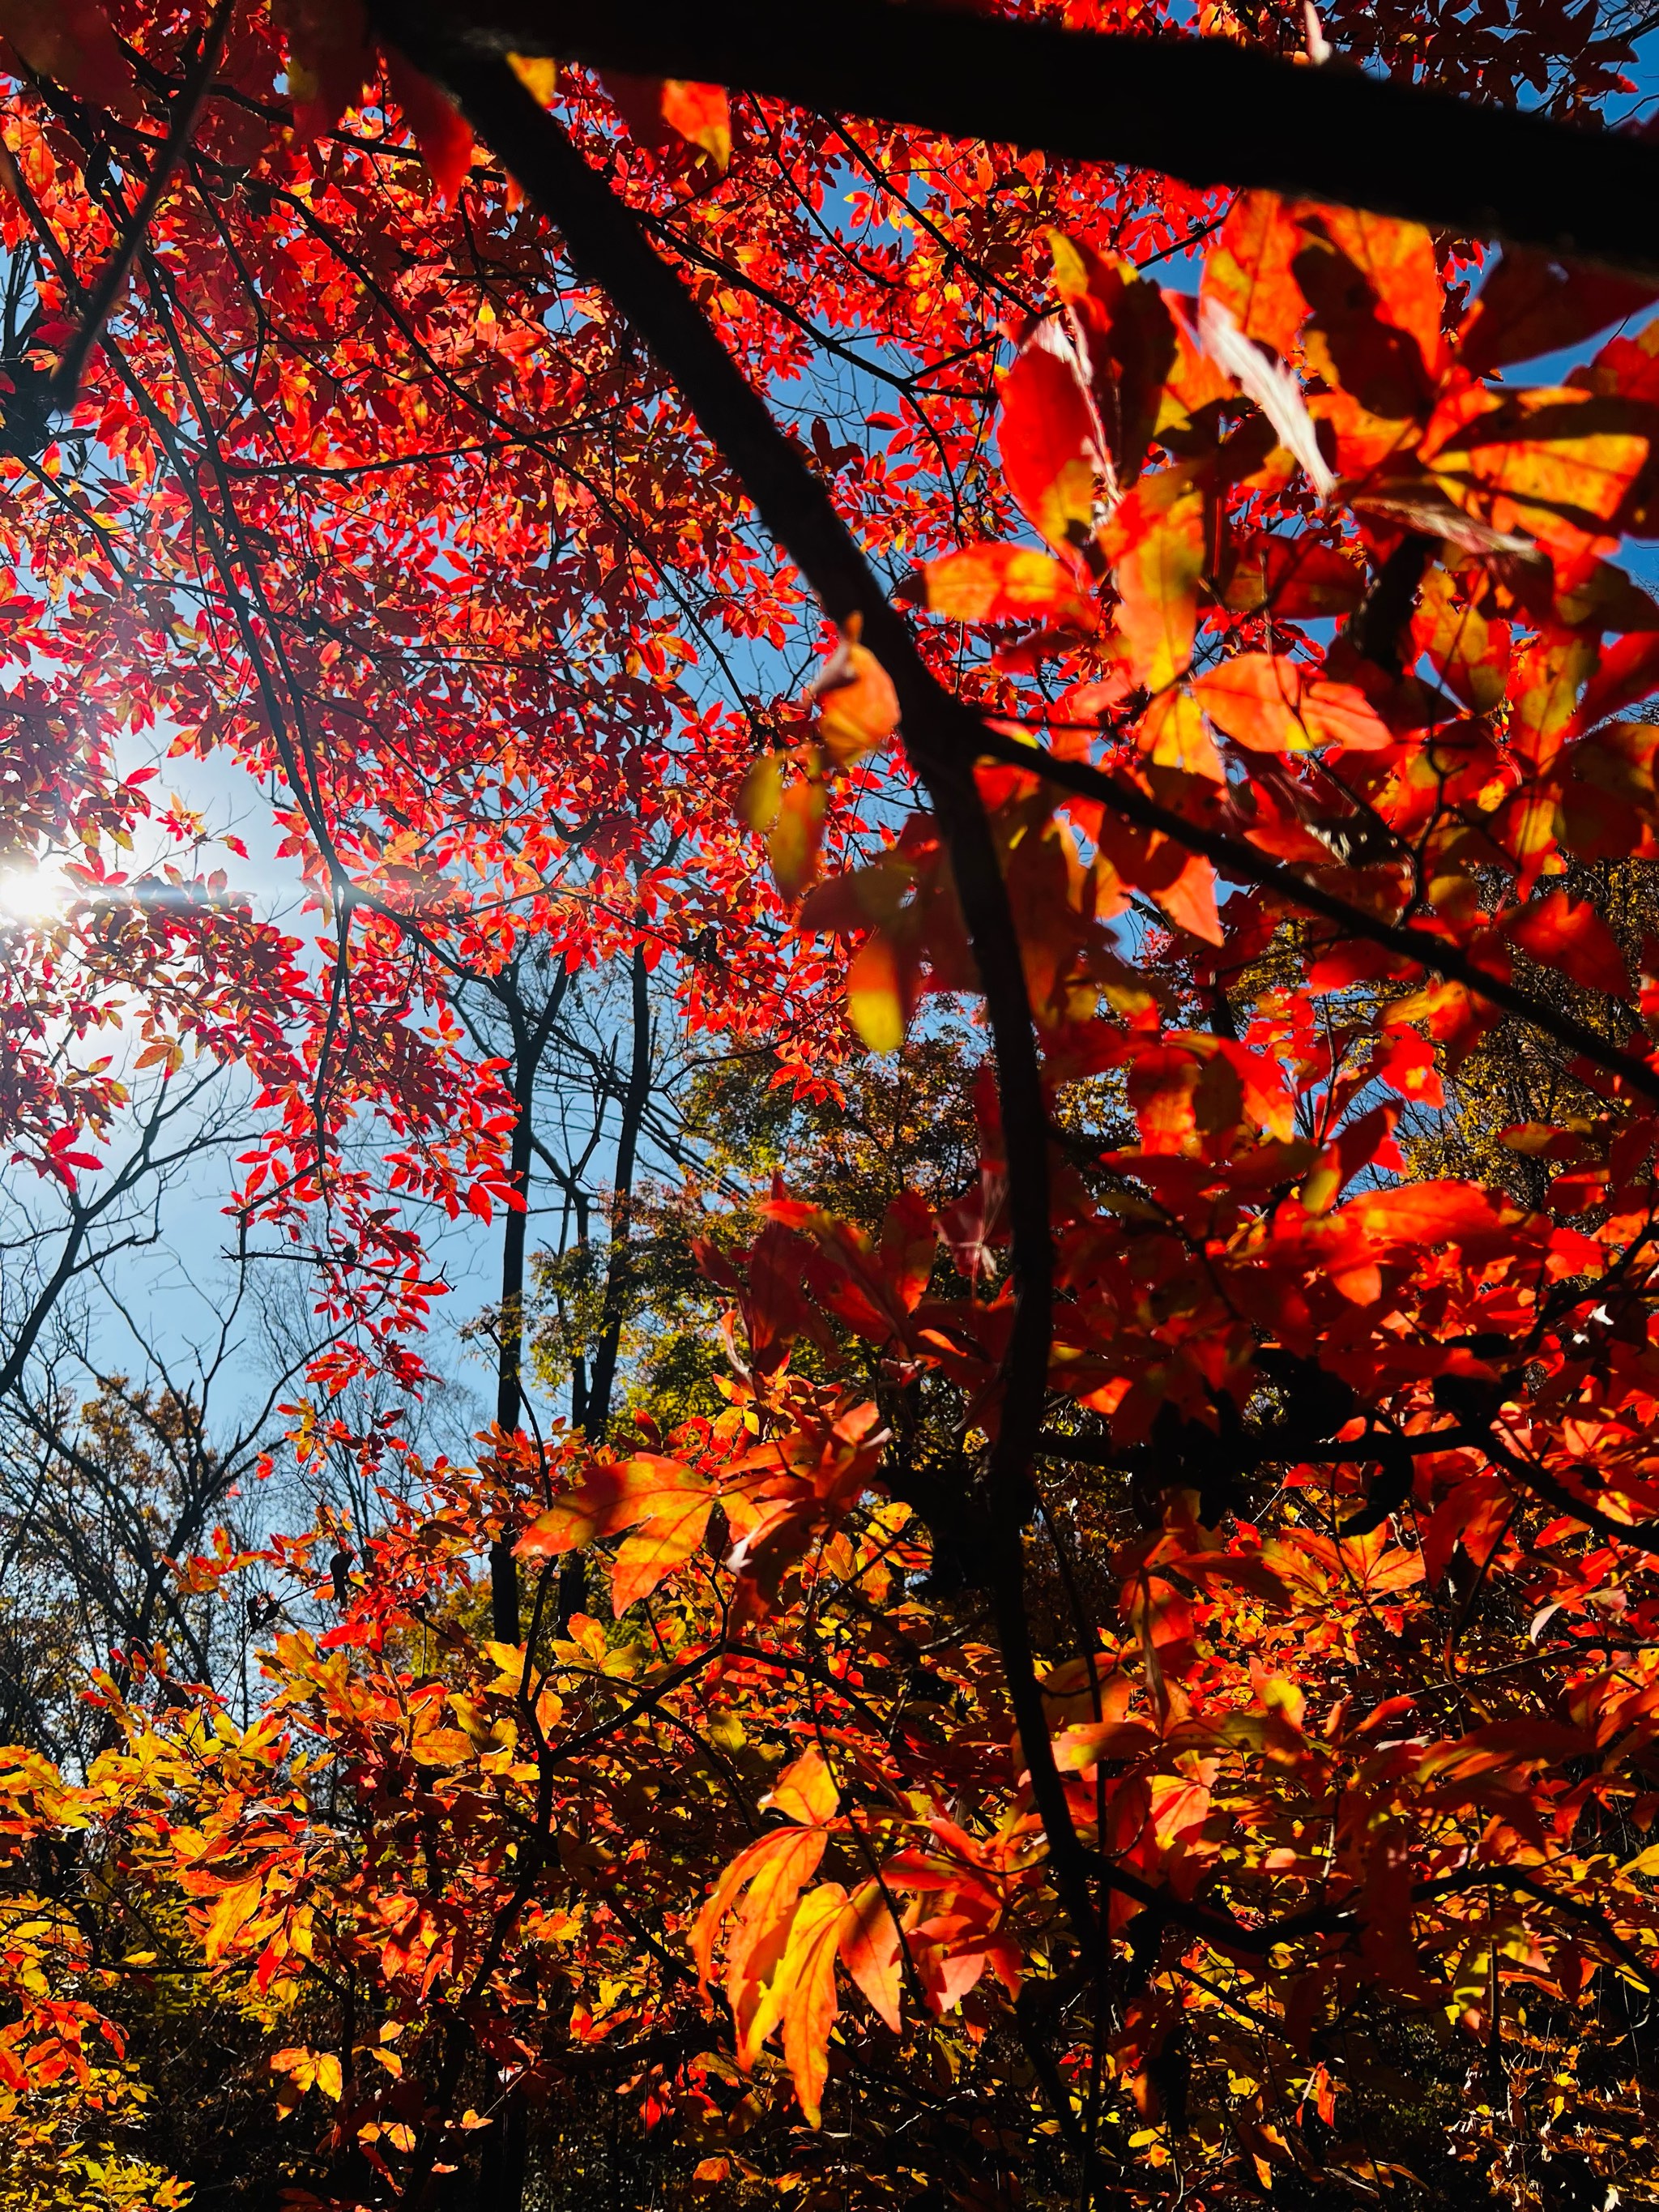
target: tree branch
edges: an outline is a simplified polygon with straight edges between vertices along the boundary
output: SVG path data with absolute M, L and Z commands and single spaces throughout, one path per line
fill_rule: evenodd
M 143 245 L 150 223 L 191 138 L 204 97 L 222 58 L 229 27 L 234 0 L 221 0 L 175 99 L 166 139 L 154 158 L 147 183 L 88 300 L 78 330 L 51 378 L 50 399 L 55 408 L 73 406 L 82 372 Z
M 505 62 L 479 56 L 449 27 L 434 38 L 425 18 L 410 58 L 447 85 L 520 185 L 560 228 L 574 264 L 605 290 L 645 339 L 690 403 L 703 431 L 738 476 L 769 530 L 803 573 L 830 617 L 843 628 L 854 617 L 896 686 L 907 750 L 942 829 L 984 996 L 1010 1159 L 1010 1212 L 1017 1310 L 1004 1365 L 1001 1413 L 986 1474 L 989 1513 L 988 1577 L 1011 1701 L 1030 1760 L 1034 1797 L 1047 1832 L 1060 1895 L 1080 1940 L 1093 1937 L 1086 1861 L 1052 1755 L 1024 1607 L 1024 1531 L 1034 1498 L 1029 1470 L 1046 1393 L 1053 1300 L 1047 1112 L 1019 945 L 993 837 L 973 780 L 971 765 L 982 731 L 978 716 L 936 681 L 822 484 L 795 452 L 678 279 L 652 249 L 632 212 L 609 191 Z
M 1528 1023 L 1652 1102 L 1659 1104 L 1659 1072 L 1649 1060 L 1613 1044 L 1586 1024 L 1483 967 L 1451 942 L 1431 933 L 1376 915 L 1261 853 L 1243 840 L 1187 819 L 1121 775 L 1084 763 L 1062 760 L 1041 748 L 981 725 L 975 744 L 980 755 L 1025 770 L 1076 794 L 1103 803 L 1127 821 L 1164 835 L 1208 859 L 1231 880 L 1255 884 L 1283 901 L 1330 921 L 1347 934 L 1388 950 Z
M 372 11 L 399 46 L 478 62 L 514 52 L 650 76 L 711 80 L 812 108 L 918 125 L 957 137 L 1155 169 L 1192 183 L 1267 187 L 1378 210 L 1465 235 L 1492 235 L 1644 272 L 1659 272 L 1659 150 L 1616 133 L 1571 128 L 1524 113 L 1372 79 L 1339 64 L 1315 69 L 1220 40 L 1097 33 L 884 0 L 836 0 L 834 7 L 781 7 L 769 0 L 485 0 L 460 10 L 436 0 L 382 0 Z

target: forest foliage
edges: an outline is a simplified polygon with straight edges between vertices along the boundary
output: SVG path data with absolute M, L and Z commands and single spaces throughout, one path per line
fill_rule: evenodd
M 1601 146 L 1659 187 L 1635 93 L 1638 12 L 1375 7 L 848 5 L 860 29 L 957 43 L 1066 31 L 1080 71 L 1114 52 L 1221 71 L 1156 122 L 1169 172 L 1032 143 L 1016 71 L 1006 142 L 947 129 L 872 38 L 826 62 L 822 106 L 775 92 L 776 37 L 755 17 L 756 85 L 678 72 L 749 20 L 737 0 L 689 9 L 0 0 L 0 2208 L 833 2206 L 1490 2206 L 1568 2212 L 1659 2202 L 1659 258 L 1571 198 Z M 1455 132 L 1522 109 L 1563 178 L 1559 236 L 1495 136 L 1486 235 L 1443 183 L 1332 137 L 1212 184 L 1200 116 L 1234 64 L 1255 82 Z M 184 1348 L 143 1258 L 208 1189 L 216 1242 L 185 1256 L 214 1320 Z M 493 1295 L 462 1333 L 495 1405 L 459 1423 L 442 1318 L 454 1251 L 488 1252 Z M 259 825 L 217 819 L 229 773 Z

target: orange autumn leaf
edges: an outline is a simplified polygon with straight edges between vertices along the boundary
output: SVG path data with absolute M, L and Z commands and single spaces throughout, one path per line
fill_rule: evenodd
M 728 97 L 723 87 L 672 78 L 662 81 L 659 111 L 664 122 L 684 139 L 707 154 L 722 172 L 729 164 L 732 147 Z
M 764 1803 L 793 1820 L 809 1825 L 823 1823 L 836 1817 L 840 1808 L 840 1795 L 822 1753 L 814 1746 L 783 1771 Z
M 618 1614 L 656 1589 L 666 1576 L 685 1564 L 702 1544 L 713 1503 L 707 1490 L 657 1493 L 654 1508 L 641 1528 L 627 1536 L 619 1548 L 612 1568 L 611 1589 L 613 1610 Z
M 612 1597 L 617 1612 L 650 1593 L 664 1577 L 691 1556 L 702 1539 L 714 1499 L 708 1481 L 682 1463 L 658 1455 L 646 1454 L 592 1468 L 581 1486 L 535 1518 L 518 1541 L 520 1558 L 550 1559 L 625 1530 L 640 1529 L 620 1548 L 612 1572 Z
M 261 1877 L 257 1875 L 231 1883 L 220 1890 L 208 1913 L 203 1933 L 204 1954 L 210 1964 L 218 1961 L 232 1946 L 249 1920 L 258 1912 L 263 1901 L 264 1886 Z
M 1174 925 L 1202 942 L 1219 945 L 1225 940 L 1217 909 L 1215 866 L 1200 854 L 1189 854 L 1171 881 L 1158 881 L 1148 886 L 1152 896 Z
M 928 611 L 962 622 L 1004 622 L 1036 619 L 1085 627 L 1091 623 L 1092 609 L 1071 569 L 1037 550 L 1008 544 L 986 544 L 970 547 L 927 563 L 921 573 Z
M 1281 356 L 1288 355 L 1307 309 L 1291 266 L 1304 241 L 1291 206 L 1272 191 L 1255 191 L 1238 196 L 1204 264 L 1200 300 L 1220 306 L 1244 337 L 1262 340 Z
M 1205 566 L 1204 500 L 1199 489 L 1183 484 L 1174 472 L 1146 480 L 1123 498 L 1103 537 L 1121 600 L 1116 620 L 1126 662 L 1135 682 L 1156 694 L 1164 690 L 1188 674 L 1198 618 L 1198 586 Z
M 1437 386 L 1443 370 L 1446 348 L 1441 328 L 1445 297 L 1437 254 L 1430 233 L 1418 225 L 1359 210 L 1303 203 L 1296 211 L 1304 230 L 1325 238 L 1364 279 L 1375 300 L 1377 319 L 1407 336 L 1414 343 L 1426 389 Z
M 811 775 L 796 780 L 782 793 L 769 832 L 768 848 L 772 872 L 781 894 L 787 900 L 798 899 L 815 875 L 827 814 L 827 793 L 821 778 Z
M 844 767 L 878 748 L 894 734 L 899 723 L 899 704 L 891 679 L 874 654 L 860 641 L 860 620 L 853 617 L 831 657 L 809 687 L 808 697 L 816 707 L 818 732 L 832 759 Z
M 1106 446 L 1114 485 L 1120 489 L 1134 483 L 1141 470 L 1164 404 L 1166 380 L 1176 373 L 1179 343 L 1176 317 L 1159 289 L 1126 262 L 1103 258 L 1085 241 L 1055 229 L 1048 234 L 1057 290 L 1064 300 Z
M 1358 688 L 1325 678 L 1284 656 L 1264 653 L 1239 654 L 1194 680 L 1192 692 L 1210 718 L 1236 742 L 1259 751 L 1304 751 L 1331 744 L 1352 750 L 1376 750 L 1394 742 L 1391 732 Z
M 508 52 L 507 59 L 514 74 L 541 106 L 550 106 L 558 90 L 558 64 L 551 57 L 531 56 Z
M 1641 408 L 1575 387 L 1532 389 L 1505 395 L 1474 385 L 1455 392 L 1440 404 L 1419 448 L 1441 486 L 1465 509 L 1498 532 L 1524 532 L 1564 561 L 1579 560 L 1616 544 L 1613 520 L 1649 459 L 1647 418 Z
M 599 71 L 601 83 L 624 118 L 631 136 L 643 147 L 660 149 L 675 135 L 708 155 L 722 171 L 730 161 L 731 148 L 729 104 L 726 92 L 719 86 L 686 80 L 667 79 L 608 69 Z
M 841 1957 L 854 1983 L 885 2025 L 895 2033 L 900 2032 L 901 1953 L 902 1939 L 881 1885 L 872 1878 L 854 1893 L 841 1925 L 839 1939 Z

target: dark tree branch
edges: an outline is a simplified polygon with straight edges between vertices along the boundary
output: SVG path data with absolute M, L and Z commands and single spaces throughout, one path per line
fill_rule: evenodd
M 1002 1411 L 988 1468 L 988 1578 L 1010 1693 L 1066 1912 L 1081 1940 L 1093 1936 L 1086 1863 L 1054 1762 L 1025 1615 L 1023 1533 L 1034 1498 L 1029 1470 L 1046 1390 L 1053 1299 L 1047 1111 L 1018 942 L 994 841 L 971 775 L 981 734 L 980 718 L 936 681 L 823 486 L 771 417 L 679 281 L 652 249 L 632 212 L 608 190 L 505 63 L 479 54 L 424 21 L 409 45 L 412 60 L 444 83 L 522 187 L 559 227 L 574 264 L 606 290 L 684 392 L 707 436 L 736 473 L 770 532 L 804 574 L 830 617 L 843 627 L 855 617 L 898 693 L 907 750 L 942 828 L 986 1002 L 1010 1159 L 1010 1210 L 1017 1312 L 1005 1363 Z
M 630 965 L 632 1041 L 629 1076 L 621 1097 L 621 1119 L 615 1170 L 608 1256 L 599 1330 L 584 1412 L 583 1427 L 592 1443 L 602 1443 L 608 1425 L 626 1307 L 629 1271 L 633 1194 L 639 1139 L 650 1095 L 652 1042 L 648 976 L 643 945 L 635 946 Z
M 836 0 L 833 7 L 781 6 L 769 0 L 480 0 L 463 10 L 435 0 L 383 0 L 373 9 L 386 34 L 412 52 L 480 62 L 513 51 L 640 74 L 714 81 L 812 108 L 922 126 L 965 138 L 1039 147 L 1059 155 L 1126 163 L 1179 176 L 1190 183 L 1267 187 L 1375 210 L 1465 235 L 1492 235 L 1644 272 L 1659 273 L 1659 150 L 1631 138 L 1370 78 L 1337 64 L 1316 69 L 1221 40 L 1092 33 L 887 0 Z
M 1121 775 L 1083 763 L 1065 761 L 1034 745 L 981 725 L 975 743 L 980 755 L 1019 767 L 1079 796 L 1102 802 L 1125 820 L 1168 836 L 1211 860 L 1225 878 L 1263 888 L 1278 899 L 1334 923 L 1346 935 L 1376 945 L 1448 981 L 1461 983 L 1474 994 L 1521 1019 L 1652 1102 L 1659 1104 L 1659 1072 L 1648 1059 L 1612 1043 L 1589 1025 L 1487 969 L 1445 939 L 1369 912 L 1230 834 L 1188 820 Z
M 560 969 L 542 1007 L 532 1014 L 519 992 L 520 967 L 516 962 L 506 975 L 491 980 L 490 991 L 508 1017 L 513 1041 L 512 1088 L 515 1116 L 510 1152 L 511 1188 L 517 1203 L 507 1208 L 503 1238 L 496 1424 L 504 1436 L 516 1436 L 522 1421 L 526 1240 L 532 1160 L 535 1145 L 535 1095 L 540 1068 L 569 983 L 568 971 Z M 520 1601 L 516 1563 L 510 1530 L 492 1542 L 490 1553 L 493 1630 L 498 1641 L 516 1644 L 520 1638 Z
M 994 1043 L 1010 1168 L 1018 1317 L 1005 1370 L 1004 1411 L 989 1468 L 989 1581 L 1008 1686 L 1058 1888 L 1075 1930 L 1088 1942 L 1095 1929 L 1090 1876 L 1228 1948 L 1247 1953 L 1352 1925 L 1352 1912 L 1326 1905 L 1253 1929 L 1230 1915 L 1179 1902 L 1081 1845 L 1055 1770 L 1033 1661 L 1024 1603 L 1023 1538 L 1046 1382 L 1053 1298 L 1043 1090 L 1015 933 L 989 830 L 972 782 L 971 760 L 992 756 L 1026 768 L 1205 854 L 1229 872 L 1465 986 L 1534 1024 L 1647 1097 L 1659 1099 L 1659 1073 L 1570 1017 L 1556 1013 L 1428 933 L 1383 921 L 1271 862 L 1245 842 L 1192 823 L 1109 772 L 1060 762 L 994 732 L 934 678 L 819 482 L 797 455 L 678 280 L 653 252 L 634 217 L 576 155 L 558 127 L 483 40 L 431 9 L 398 10 L 398 35 L 418 65 L 448 85 L 477 130 L 562 232 L 574 264 L 605 289 L 653 348 L 776 537 L 840 625 L 855 617 L 898 693 L 907 750 L 944 829 L 982 983 Z M 673 52 L 605 57 L 663 73 L 744 77 L 696 43 L 709 23 L 737 11 L 720 6 L 696 12 Z M 1012 29 L 917 10 L 902 28 L 924 32 L 930 62 L 963 27 Z M 537 41 L 520 15 L 501 44 L 534 52 Z M 1164 66 L 1209 50 L 1137 48 Z M 901 24 L 900 10 L 854 0 L 883 26 Z M 962 127 L 993 136 L 1017 133 L 984 116 Z M 1460 127 L 1493 119 L 1459 109 Z M 823 44 L 855 49 L 856 36 Z
M 77 331 L 51 379 L 50 398 L 52 406 L 64 409 L 74 404 L 82 372 L 143 245 L 151 221 L 189 143 L 204 97 L 222 57 L 234 0 L 221 0 L 176 97 L 166 139 L 154 158 L 149 175 L 137 206 L 123 227 L 115 248 L 87 301 Z

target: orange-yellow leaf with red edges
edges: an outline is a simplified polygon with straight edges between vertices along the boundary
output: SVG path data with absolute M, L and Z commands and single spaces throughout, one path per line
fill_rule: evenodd
M 732 143 L 729 103 L 726 90 L 717 85 L 671 78 L 662 81 L 659 110 L 664 121 L 685 141 L 706 152 L 722 172 L 730 163 Z
M 1198 587 L 1205 568 L 1204 500 L 1201 492 L 1171 471 L 1143 480 L 1120 502 L 1103 537 L 1121 599 L 1117 620 L 1126 661 L 1135 681 L 1156 695 L 1186 676 L 1190 664 L 1198 614 Z
M 663 1579 L 693 1555 L 703 1540 L 713 1503 L 712 1492 L 705 1486 L 696 1490 L 670 1489 L 655 1494 L 658 1503 L 641 1528 L 627 1537 L 618 1551 L 611 1575 L 612 1610 L 619 1616 L 628 1607 L 652 1593 Z
M 1577 387 L 1537 388 L 1507 393 L 1473 385 L 1449 393 L 1434 412 L 1419 450 L 1440 484 L 1459 505 L 1498 532 L 1525 532 L 1559 560 L 1573 564 L 1610 550 L 1618 544 L 1613 521 L 1649 458 L 1648 410 L 1620 398 L 1607 398 Z
M 1071 570 L 1051 556 L 1035 549 L 1004 544 L 989 544 L 965 549 L 927 563 L 921 571 L 928 610 L 954 620 L 973 623 L 1036 619 L 1081 627 L 1091 626 L 1094 610 Z
M 814 2130 L 821 2124 L 821 2100 L 828 2074 L 828 2043 L 838 2011 L 835 1972 L 839 1942 L 848 1909 L 847 1893 L 839 1882 L 823 1884 L 801 1899 L 791 1925 L 787 1945 L 774 1980 L 774 2000 L 781 2017 L 784 2055 L 804 2116 Z
M 1290 204 L 1269 191 L 1246 191 L 1236 201 L 1204 264 L 1200 298 L 1218 302 L 1244 336 L 1264 341 L 1282 356 L 1289 353 L 1307 308 L 1291 265 L 1304 240 Z
M 1333 744 L 1353 750 L 1378 750 L 1394 742 L 1392 733 L 1359 688 L 1327 679 L 1285 656 L 1264 653 L 1240 653 L 1194 681 L 1192 691 L 1212 721 L 1237 742 L 1254 750 L 1297 752 Z
M 516 1549 L 521 1558 L 552 1558 L 662 1516 L 678 1521 L 687 1498 L 702 1498 L 706 1511 L 711 1493 L 707 1480 L 676 1460 L 646 1453 L 620 1462 L 593 1467 L 581 1485 L 538 1516 L 520 1537 Z

